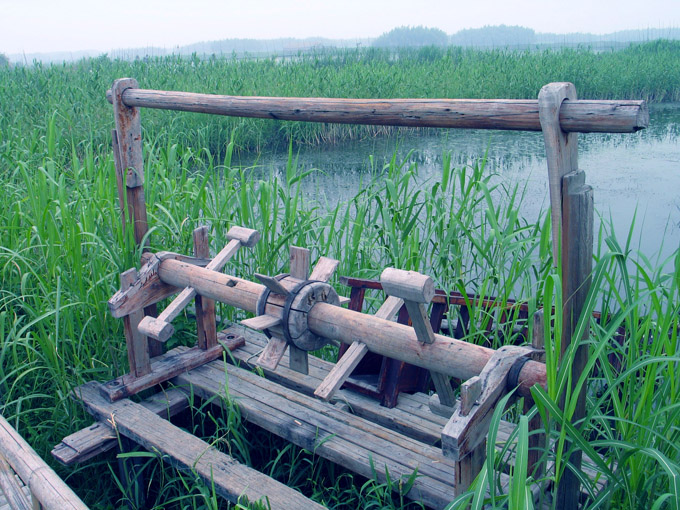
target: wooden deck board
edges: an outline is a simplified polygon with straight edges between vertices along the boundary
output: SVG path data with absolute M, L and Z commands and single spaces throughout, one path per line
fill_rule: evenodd
M 239 405 L 245 419 L 306 449 L 369 478 L 376 475 L 379 481 L 386 482 L 386 470 L 393 481 L 407 478 L 417 469 L 419 474 L 408 496 L 433 508 L 444 508 L 453 498 L 453 463 L 442 455 L 440 449 L 417 442 L 410 438 L 342 410 L 331 404 L 295 392 L 244 369 L 228 365 L 228 381 L 225 385 L 223 366 L 214 362 L 177 377 L 173 381 L 181 386 L 191 386 L 191 391 L 203 398 L 212 398 L 216 395 L 224 396 L 225 386 Z
M 268 500 L 272 508 L 309 510 L 325 508 L 310 500 L 298 492 L 253 469 L 243 465 L 196 437 L 176 427 L 146 408 L 127 399 L 111 403 L 101 395 L 99 383 L 88 383 L 75 390 L 76 396 L 81 399 L 90 413 L 100 420 L 109 420 L 121 434 L 131 439 L 150 451 L 156 451 L 163 454 L 163 459 L 180 468 L 193 470 L 208 484 L 214 483 L 216 492 L 235 504 L 242 495 L 247 496 L 251 502 L 263 499 Z

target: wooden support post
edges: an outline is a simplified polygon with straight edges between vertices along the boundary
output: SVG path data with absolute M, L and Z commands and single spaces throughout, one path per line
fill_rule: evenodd
M 562 293 L 564 304 L 562 312 L 561 355 L 565 353 L 571 343 L 581 341 L 572 337 L 590 286 L 589 280 L 592 267 L 593 225 L 593 189 L 585 185 L 585 174 L 578 170 L 578 141 L 576 133 L 566 133 L 560 126 L 560 110 L 564 102 L 576 101 L 576 91 L 572 83 L 552 83 L 543 87 L 539 94 L 539 117 L 544 136 L 548 168 L 551 204 L 554 264 L 561 256 L 562 276 Z M 558 510 L 577 508 L 581 486 L 575 474 L 568 467 L 560 479 L 556 501 Z M 572 384 L 576 384 L 586 363 L 587 349 L 581 345 L 575 352 L 572 367 Z M 585 415 L 585 394 L 581 393 L 572 419 L 574 423 Z M 568 460 L 577 471 L 581 465 L 581 450 L 575 450 Z M 573 388 L 567 388 L 566 392 L 571 392 Z M 564 397 L 560 403 L 563 408 Z
M 380 279 L 384 290 L 388 295 L 402 298 L 407 309 L 418 340 L 423 343 L 430 344 L 434 343 L 435 336 L 427 314 L 425 306 L 431 302 L 435 293 L 434 282 L 430 277 L 411 271 L 405 271 L 393 268 L 386 268 L 382 273 Z M 429 371 L 438 395 L 440 404 L 452 408 L 455 404 L 455 395 L 451 387 L 449 377 L 439 372 Z
M 197 344 L 200 349 L 205 350 L 217 346 L 217 338 L 215 308 L 215 301 L 196 294 L 195 298 L 195 302 L 197 329 Z M 208 235 L 209 229 L 206 225 L 193 230 L 194 255 L 198 258 L 209 258 L 209 239 Z
M 134 237 L 137 244 L 141 245 L 148 229 L 146 208 L 143 188 L 144 180 L 144 175 L 141 132 L 141 117 L 138 109 L 134 107 L 127 107 L 122 100 L 122 95 L 125 90 L 138 87 L 137 81 L 129 78 L 115 80 L 112 86 L 113 104 L 117 135 L 118 155 L 126 187 L 128 214 L 129 220 L 133 222 L 134 230 Z
M 144 190 L 144 172 L 141 131 L 141 116 L 138 108 L 126 106 L 121 98 L 125 90 L 138 87 L 138 83 L 135 79 L 124 78 L 113 81 L 112 90 L 112 100 L 116 129 L 116 135 L 113 139 L 114 160 L 120 180 L 125 183 L 125 191 L 127 206 L 127 220 L 132 224 L 135 243 L 146 252 L 147 248 L 146 242 L 142 247 L 144 239 L 148 231 L 147 215 Z M 155 357 L 163 354 L 163 347 L 161 343 L 152 338 L 147 338 L 149 357 Z M 152 305 L 144 309 L 144 316 L 156 316 L 156 307 Z M 122 200 L 122 191 L 119 187 L 119 200 Z
M 143 310 L 137 310 L 124 317 L 124 328 L 130 372 L 133 377 L 140 377 L 147 374 L 151 371 L 148 342 L 145 336 L 139 331 L 138 326 L 143 317 Z M 120 274 L 121 290 L 124 292 L 131 287 L 137 278 L 137 270 L 132 268 Z
M 125 232 L 126 224 L 126 189 L 124 181 L 124 171 L 122 165 L 117 131 L 114 129 L 112 132 L 112 143 L 114 163 L 120 211 L 121 211 L 121 221 L 123 232 Z
M 570 173 L 563 178 L 563 210 L 562 249 L 562 294 L 564 299 L 561 350 L 562 357 L 572 343 L 581 343 L 573 353 L 572 372 L 572 388 L 566 388 L 566 392 L 572 392 L 587 362 L 588 347 L 580 342 L 588 335 L 589 325 L 583 330 L 583 339 L 574 336 L 576 326 L 581 316 L 590 285 L 593 251 L 593 189 L 585 183 L 585 173 L 580 171 Z M 580 482 L 573 471 L 567 467 L 559 483 L 557 498 L 557 509 L 565 509 L 577 508 L 580 494 Z M 573 423 L 578 423 L 586 414 L 586 385 L 576 397 L 577 404 L 571 419 Z M 581 470 L 582 454 L 581 449 L 575 449 L 569 457 L 569 463 L 577 470 Z M 561 399 L 560 406 L 564 409 L 565 394 Z M 565 450 L 571 446 L 566 443 Z
M 455 479 L 454 484 L 454 493 L 458 496 L 468 489 L 484 465 L 486 458 L 486 438 L 483 439 L 474 449 L 459 460 L 455 461 L 454 468 Z
M 301 280 L 307 280 L 309 276 L 310 260 L 310 250 L 300 247 L 290 246 L 290 275 L 294 278 Z M 308 352 L 301 349 L 291 343 L 289 346 L 289 364 L 290 368 L 300 373 L 309 374 L 308 361 Z
M 545 463 L 543 458 L 543 454 L 546 450 L 546 437 L 544 432 L 536 432 L 544 426 L 540 414 L 536 413 L 533 419 L 528 422 L 529 436 L 529 447 L 527 464 L 528 474 L 533 476 L 535 480 L 541 477 L 545 470 Z M 535 312 L 533 318 L 533 326 L 532 347 L 539 352 L 544 350 L 545 346 L 544 323 L 544 311 L 542 309 Z M 524 412 L 528 413 L 534 404 L 530 400 L 524 399 Z

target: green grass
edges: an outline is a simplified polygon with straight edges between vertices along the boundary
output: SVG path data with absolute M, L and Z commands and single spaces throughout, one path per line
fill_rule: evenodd
M 64 436 L 90 423 L 84 411 L 67 397 L 71 388 L 89 380 L 108 380 L 127 371 L 121 322 L 108 317 L 106 302 L 118 287 L 118 275 L 138 261 L 130 234 L 121 229 L 110 144 L 111 108 L 102 97 L 114 77 L 135 76 L 143 87 L 237 94 L 294 95 L 413 97 L 535 97 L 540 86 L 551 80 L 574 80 L 581 97 L 678 99 L 678 44 L 661 41 L 601 55 L 582 50 L 518 54 L 453 49 L 432 51 L 428 58 L 413 51 L 396 62 L 384 51 L 343 52 L 286 62 L 170 59 L 128 62 L 97 59 L 64 66 L 0 69 L 0 174 L 2 178 L 0 248 L 0 410 L 43 456 Z M 507 187 L 480 162 L 453 169 L 450 154 L 442 159 L 441 177 L 421 186 L 415 162 L 394 158 L 383 167 L 373 167 L 374 178 L 353 198 L 330 208 L 302 194 L 300 184 L 308 176 L 297 167 L 292 144 L 287 170 L 279 179 L 261 180 L 253 170 L 232 166 L 233 151 L 275 143 L 315 143 L 371 134 L 370 129 L 222 119 L 143 111 L 146 184 L 152 248 L 190 253 L 192 229 L 201 224 L 211 224 L 213 254 L 226 243 L 225 233 L 232 224 L 259 229 L 263 239 L 252 252 L 239 254 L 227 270 L 248 278 L 256 271 L 273 275 L 285 270 L 289 244 L 310 247 L 313 260 L 322 254 L 342 261 L 337 274 L 376 277 L 384 267 L 393 266 L 429 273 L 441 288 L 494 296 L 502 306 L 509 298 L 528 301 L 530 312 L 561 303 L 559 279 L 552 266 L 548 215 L 533 225 L 519 216 L 523 186 Z M 603 310 L 610 318 L 600 325 L 590 324 L 587 340 L 590 364 L 581 384 L 588 389 L 588 414 L 581 423 L 569 426 L 570 407 L 563 414 L 556 406 L 560 387 L 568 384 L 569 362 L 559 365 L 551 349 L 548 361 L 549 392 L 535 392 L 537 406 L 530 412 L 545 415 L 549 435 L 604 458 L 596 467 L 609 482 L 603 493 L 591 486 L 590 508 L 676 508 L 680 467 L 678 318 L 680 311 L 680 256 L 677 250 L 669 260 L 650 260 L 637 252 L 631 239 L 617 240 L 608 221 L 597 222 L 595 284 L 586 308 Z M 237 414 L 200 404 L 186 426 L 239 458 L 334 508 L 400 508 L 408 506 L 384 484 L 360 478 L 257 430 L 245 429 Z M 522 414 L 515 410 L 519 456 L 509 494 L 498 493 L 497 476 L 507 454 L 493 452 L 469 498 L 479 506 L 491 492 L 494 506 L 521 507 L 534 480 L 523 465 L 528 434 Z M 175 507 L 219 507 L 213 491 L 189 475 L 162 468 L 158 459 L 134 453 L 154 475 L 147 499 L 151 507 L 172 501 Z M 132 497 L 107 466 L 113 455 L 76 470 L 58 470 L 87 502 L 99 507 L 118 506 Z M 486 309 L 471 301 L 472 321 L 466 340 L 482 343 L 491 317 Z M 554 467 L 542 477 L 557 481 L 568 466 L 564 458 L 545 452 Z M 196 341 L 186 318 L 178 322 L 181 343 Z M 496 348 L 516 324 L 511 323 L 491 341 Z M 625 342 L 613 342 L 613 330 L 626 327 Z M 217 313 L 235 319 L 239 313 L 222 306 Z M 615 357 L 621 361 L 617 370 L 609 362 Z

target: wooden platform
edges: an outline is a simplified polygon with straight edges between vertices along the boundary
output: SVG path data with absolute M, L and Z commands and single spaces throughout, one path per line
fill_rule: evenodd
M 351 391 L 340 390 L 332 403 L 323 402 L 311 395 L 333 365 L 310 355 L 308 376 L 286 368 L 288 360 L 286 355 L 276 371 L 265 371 L 266 379 L 249 370 L 249 366 L 265 345 L 266 337 L 235 325 L 230 331 L 246 337 L 246 345 L 230 353 L 242 367 L 227 365 L 225 386 L 225 364 L 220 362 L 213 362 L 175 378 L 173 382 L 204 399 L 212 398 L 216 395 L 224 396 L 224 388 L 228 387 L 229 397 L 236 400 L 245 419 L 303 448 L 368 478 L 376 477 L 381 482 L 386 482 L 388 472 L 391 480 L 405 480 L 416 471 L 418 475 L 407 497 L 433 508 L 443 508 L 453 500 L 454 462 L 442 455 L 438 442 L 441 436 L 441 430 L 447 420 L 430 412 L 426 395 L 401 395 L 399 406 L 390 409 L 380 406 L 376 401 Z M 504 442 L 512 428 L 507 424 L 498 441 Z

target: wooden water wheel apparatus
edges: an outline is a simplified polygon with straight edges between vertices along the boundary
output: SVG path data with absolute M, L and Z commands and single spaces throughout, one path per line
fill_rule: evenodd
M 339 262 L 322 256 L 311 265 L 309 249 L 291 246 L 289 273 L 244 279 L 222 272 L 238 250 L 249 250 L 259 241 L 259 234 L 246 225 L 229 228 L 226 246 L 210 259 L 207 226 L 194 231 L 194 255 L 144 252 L 140 269 L 130 269 L 121 275 L 121 289 L 108 301 L 111 315 L 124 321 L 130 373 L 105 383 L 90 382 L 72 392 L 95 418 L 95 424 L 64 439 L 52 453 L 65 465 L 85 460 L 118 445 L 118 436 L 160 453 L 164 461 L 195 472 L 228 501 L 267 499 L 272 508 L 322 508 L 300 493 L 244 465 L 169 422 L 169 418 L 189 406 L 189 395 L 205 400 L 219 396 L 235 398 L 245 420 L 363 476 L 380 480 L 406 478 L 418 470 L 406 497 L 432 508 L 443 508 L 469 487 L 485 461 L 488 426 L 496 406 L 509 391 L 530 400 L 532 385 L 547 385 L 540 340 L 525 346 L 508 345 L 494 350 L 437 333 L 446 306 L 429 315 L 430 303 L 447 302 L 428 275 L 386 267 L 377 283 L 387 295 L 375 315 L 363 313 L 329 283 Z M 577 164 L 577 132 L 634 132 L 648 124 L 647 106 L 641 101 L 579 101 L 571 83 L 546 84 L 537 100 L 361 100 L 349 99 L 234 97 L 140 89 L 134 79 L 119 79 L 107 94 L 115 112 L 114 150 L 123 218 L 131 221 L 137 243 L 142 244 L 147 232 L 140 112 L 141 107 L 287 120 L 449 128 L 504 129 L 543 131 L 547 155 L 555 256 L 561 256 L 564 299 L 562 349 L 566 349 L 586 294 L 592 258 L 593 194 Z M 368 353 L 423 369 L 433 383 L 434 394 L 398 392 L 398 377 L 387 384 L 393 392 L 369 396 L 355 384 L 342 387 Z M 174 334 L 173 319 L 193 301 L 199 338 L 196 347 L 164 351 L 163 345 Z M 217 332 L 215 301 L 246 311 L 252 317 Z M 577 508 L 579 480 L 566 474 L 558 490 L 559 508 Z M 309 354 L 331 342 L 341 342 L 343 355 L 335 365 Z M 586 353 L 579 348 L 572 370 L 580 374 Z M 156 316 L 155 304 L 174 295 L 169 305 Z M 157 389 L 141 401 L 129 398 L 149 388 Z M 530 469 L 541 469 L 539 455 L 532 455 Z M 499 441 L 507 439 L 508 424 L 499 429 Z M 541 434 L 532 435 L 533 447 L 541 448 Z M 230 350 L 230 363 L 222 363 L 224 350 Z M 455 393 L 450 378 L 463 381 Z M 569 461 L 581 467 L 577 452 Z

